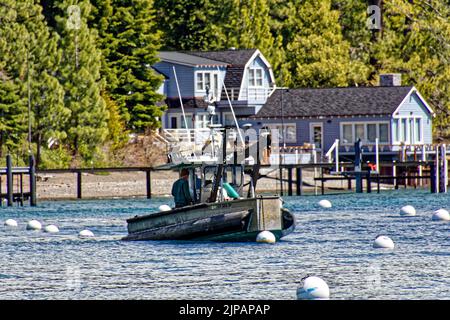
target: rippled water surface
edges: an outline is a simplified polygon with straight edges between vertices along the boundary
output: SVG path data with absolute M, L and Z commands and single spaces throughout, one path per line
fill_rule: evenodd
M 387 191 L 381 194 L 313 196 L 286 198 L 285 206 L 295 213 L 298 225 L 296 231 L 275 245 L 247 243 L 145 242 L 121 242 L 120 238 L 126 235 L 126 218 L 146 213 L 169 201 L 167 199 L 143 200 L 113 200 L 70 202 L 41 202 L 37 208 L 0 208 L 0 299 L 295 299 L 297 286 L 305 275 L 318 275 L 328 282 L 333 299 L 450 299 L 450 223 L 431 221 L 432 212 L 440 207 L 450 209 L 450 195 L 432 195 L 425 191 L 402 191 Z M 24 230 L 29 219 L 37 219 L 46 224 L 57 224 L 61 230 L 60 234 L 52 235 Z M 390 236 L 396 243 L 396 250 L 372 249 L 372 242 L 379 233 Z M 417 217 L 405 218 L 398 215 L 400 207 L 407 204 L 415 206 L 418 212 Z M 95 240 L 79 240 L 76 234 L 85 227 L 96 234 Z M 2 221 L 14 217 L 20 224 L 16 231 L 5 228 Z M 320 209 L 316 203 L 323 198 L 333 201 L 333 209 Z

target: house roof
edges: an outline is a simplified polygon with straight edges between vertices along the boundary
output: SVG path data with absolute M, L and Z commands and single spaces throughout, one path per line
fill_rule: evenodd
M 215 51 L 194 51 L 184 52 L 187 54 L 200 57 L 217 61 L 221 61 L 228 64 L 235 66 L 240 66 L 244 67 L 247 63 L 250 60 L 257 50 L 258 49 L 239 49 L 235 50 L 229 49 L 231 50 Z
M 158 54 L 158 56 L 162 61 L 191 66 L 226 66 L 229 64 L 222 61 L 218 61 L 203 57 L 185 53 L 184 52 L 168 51 L 163 51 Z
M 186 108 L 202 108 L 207 109 L 208 105 L 202 98 L 192 97 L 186 98 L 188 97 L 183 97 L 182 99 L 183 107 Z M 166 104 L 168 108 L 180 108 L 180 99 L 178 98 L 166 98 L 165 100 L 165 104 Z
M 261 109 L 253 118 L 270 118 L 279 117 L 283 114 L 284 117 L 314 117 L 341 116 L 392 115 L 397 109 L 403 101 L 414 88 L 411 86 L 395 86 L 391 87 L 358 87 L 336 88 L 312 89 L 277 89 L 269 98 L 266 103 Z M 283 110 L 281 110 L 281 101 L 283 101 Z

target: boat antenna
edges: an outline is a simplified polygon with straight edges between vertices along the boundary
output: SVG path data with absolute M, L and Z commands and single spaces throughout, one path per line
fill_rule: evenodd
M 221 80 L 226 96 L 230 109 L 232 113 L 233 119 L 235 123 L 236 128 L 243 148 L 245 149 L 245 143 L 243 139 L 241 131 L 239 130 L 239 126 L 237 120 L 231 101 L 229 97 L 227 89 L 223 78 L 220 77 L 220 70 L 218 66 L 217 69 L 219 72 L 219 78 L 221 78 Z
M 182 111 L 184 121 L 186 130 L 189 130 L 188 125 L 185 113 L 184 106 L 182 100 L 180 89 L 176 72 L 175 67 L 176 66 L 173 66 L 173 70 L 175 78 L 178 94 L 180 102 L 180 104 Z

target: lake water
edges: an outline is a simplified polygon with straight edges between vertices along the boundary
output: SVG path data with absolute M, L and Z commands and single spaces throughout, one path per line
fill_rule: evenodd
M 428 191 L 398 190 L 376 194 L 313 196 L 285 198 L 285 206 L 294 212 L 297 220 L 296 232 L 274 245 L 250 243 L 140 242 L 121 242 L 120 238 L 126 235 L 126 218 L 147 213 L 168 201 L 167 199 L 42 202 L 35 208 L 0 208 L 0 299 L 296 299 L 296 290 L 302 278 L 308 275 L 318 275 L 328 282 L 332 299 L 450 299 L 450 223 L 431 221 L 432 211 L 441 208 L 450 209 L 450 195 L 432 195 Z M 25 230 L 26 222 L 35 218 L 46 224 L 57 224 L 62 232 L 53 235 Z M 373 249 L 372 242 L 379 233 L 390 236 L 396 244 L 395 250 Z M 399 217 L 399 209 L 406 204 L 416 206 L 418 217 Z M 96 234 L 95 240 L 82 240 L 77 237 L 78 232 L 86 227 Z M 18 219 L 19 229 L 13 230 L 3 227 L 3 221 L 9 218 Z M 325 198 L 333 202 L 333 209 L 320 209 L 316 202 Z

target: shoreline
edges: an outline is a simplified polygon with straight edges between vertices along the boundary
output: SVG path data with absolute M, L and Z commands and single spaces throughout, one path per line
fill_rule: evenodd
M 115 172 L 107 174 L 99 174 L 83 173 L 82 178 L 82 199 L 77 199 L 77 176 L 73 173 L 52 174 L 50 175 L 40 176 L 37 182 L 37 201 L 44 201 L 98 200 L 119 199 L 146 199 L 146 176 L 145 172 Z M 171 198 L 171 189 L 173 182 L 178 179 L 178 172 L 165 171 L 163 172 L 153 172 L 151 182 L 152 198 Z M 280 184 L 278 180 L 272 179 L 278 176 L 276 172 L 268 174 L 272 178 L 262 178 L 258 181 L 256 192 L 260 194 L 280 194 Z M 315 188 L 314 183 L 314 170 L 306 171 L 303 172 L 303 180 L 302 195 L 306 196 L 313 195 L 321 196 L 321 183 L 317 180 Z M 347 181 L 336 181 L 330 180 L 325 183 L 325 195 L 336 194 L 347 194 L 355 192 L 353 183 L 353 190 L 348 190 Z M 380 190 L 385 191 L 394 189 L 394 185 L 380 184 Z M 29 181 L 25 178 L 24 185 L 24 192 L 28 191 L 28 185 Z M 377 192 L 376 182 L 372 183 L 372 194 Z M 295 176 L 292 187 L 293 195 L 296 196 Z M 283 188 L 286 197 L 288 190 L 286 181 Z M 2 189 L 6 187 L 3 180 Z M 17 191 L 16 183 L 13 188 Z M 418 190 L 424 187 L 417 187 Z M 403 189 L 403 185 L 399 188 Z

